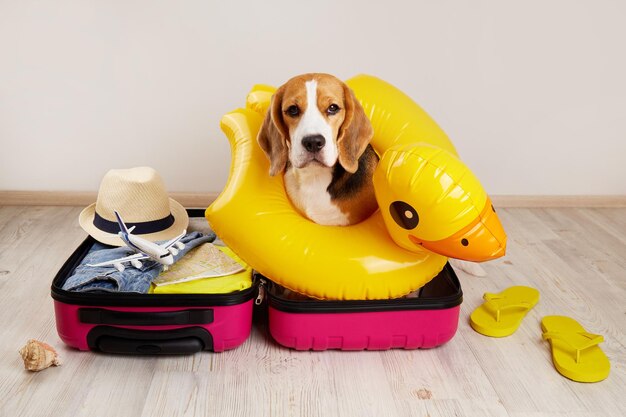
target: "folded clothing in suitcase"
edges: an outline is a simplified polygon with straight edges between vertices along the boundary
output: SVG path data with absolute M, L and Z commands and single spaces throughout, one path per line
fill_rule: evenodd
M 82 350 L 97 350 L 110 353 L 137 354 L 182 354 L 205 350 L 219 352 L 237 347 L 244 342 L 249 335 L 251 327 L 253 304 L 258 292 L 256 284 L 247 289 L 224 294 L 153 294 L 90 292 L 70 292 L 62 289 L 65 281 L 89 251 L 95 240 L 89 236 L 68 259 L 53 280 L 51 291 L 54 302 L 57 330 L 60 337 L 69 346 Z M 204 210 L 188 210 L 190 217 L 203 218 Z
M 269 308 L 269 330 L 273 338 L 281 345 L 299 350 L 324 350 L 329 349 L 352 350 L 382 350 L 394 348 L 414 349 L 435 347 L 449 341 L 456 333 L 462 296 L 460 284 L 452 267 L 447 263 L 445 268 L 432 280 L 421 289 L 415 298 L 405 298 L 382 300 L 345 301 L 306 299 L 290 299 L 282 295 L 282 288 L 263 277 L 258 276 L 266 290 Z
M 245 269 L 238 272 L 217 278 L 213 277 L 196 279 L 165 285 L 157 285 L 153 282 L 148 292 L 152 294 L 193 294 L 222 293 L 245 290 L 253 285 L 252 278 L 253 270 L 229 248 L 225 246 L 216 245 L 217 248 Z

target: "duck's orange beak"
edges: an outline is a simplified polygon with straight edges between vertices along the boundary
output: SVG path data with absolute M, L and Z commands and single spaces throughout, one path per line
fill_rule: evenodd
M 501 257 L 505 254 L 506 242 L 506 234 L 494 209 L 489 199 L 487 199 L 484 209 L 479 217 L 463 229 L 444 239 L 436 241 L 423 241 L 409 234 L 409 239 L 414 243 L 423 247 L 430 251 L 446 256 L 470 261 L 479 262 L 485 261 Z

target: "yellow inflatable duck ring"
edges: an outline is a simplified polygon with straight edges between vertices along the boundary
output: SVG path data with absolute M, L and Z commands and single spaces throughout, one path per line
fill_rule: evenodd
M 504 255 L 506 236 L 486 194 L 478 181 L 456 155 L 456 151 L 446 135 L 428 115 L 406 95 L 386 82 L 372 76 L 360 75 L 346 82 L 361 103 L 374 128 L 373 147 L 382 157 L 374 175 L 374 185 L 380 210 L 361 223 L 350 226 L 320 226 L 301 216 L 291 205 L 285 191 L 282 176 L 269 176 L 269 162 L 256 142 L 256 137 L 275 88 L 264 85 L 256 85 L 247 97 L 246 109 L 238 109 L 222 117 L 221 127 L 231 143 L 232 162 L 228 181 L 223 192 L 205 212 L 213 231 L 249 265 L 278 284 L 302 294 L 325 299 L 384 299 L 402 296 L 423 286 L 440 272 L 449 256 L 479 262 Z

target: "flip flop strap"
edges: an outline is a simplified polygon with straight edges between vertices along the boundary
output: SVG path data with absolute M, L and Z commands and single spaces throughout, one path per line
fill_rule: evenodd
M 544 340 L 549 340 L 553 339 L 561 341 L 565 343 L 576 350 L 576 363 L 580 363 L 580 353 L 584 350 L 597 345 L 605 340 L 602 335 L 593 334 L 586 332 L 567 332 L 549 331 L 542 334 Z M 586 341 L 581 341 L 580 338 L 574 338 L 573 335 L 580 335 L 587 339 Z
M 531 303 L 522 301 L 517 303 L 512 303 L 504 304 L 498 300 L 506 300 L 506 298 L 498 294 L 489 293 L 485 293 L 483 297 L 486 301 L 485 305 L 489 306 L 493 310 L 495 310 L 496 316 L 496 322 L 500 322 L 500 315 L 501 311 L 515 309 L 529 310 L 533 307 Z

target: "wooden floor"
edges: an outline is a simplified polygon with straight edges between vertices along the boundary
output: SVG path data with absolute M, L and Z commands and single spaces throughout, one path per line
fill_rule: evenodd
M 85 235 L 76 222 L 80 207 L 11 207 L 0 207 L 0 329 L 0 416 L 245 416 L 513 416 L 626 416 L 626 209 L 501 209 L 499 213 L 510 238 L 506 258 L 483 265 L 489 276 L 480 278 L 459 274 L 465 294 L 457 336 L 448 344 L 431 350 L 371 352 L 298 352 L 279 347 L 269 339 L 263 321 L 257 319 L 250 338 L 240 348 L 222 354 L 203 353 L 182 357 L 123 357 L 75 351 L 64 346 L 56 334 L 49 286 L 55 273 Z M 573 316 L 591 332 L 603 334 L 607 341 L 601 346 L 612 362 L 611 376 L 602 383 L 580 384 L 561 377 L 552 366 L 547 342 L 541 340 L 540 318 L 554 314 Z M 514 336 L 493 340 L 475 333 L 468 325 L 468 315 L 480 302 L 484 291 L 494 292 L 516 284 L 533 286 L 541 292 L 541 302 L 530 312 Z M 59 349 L 64 365 L 37 373 L 24 371 L 17 351 L 30 337 L 46 341 Z

